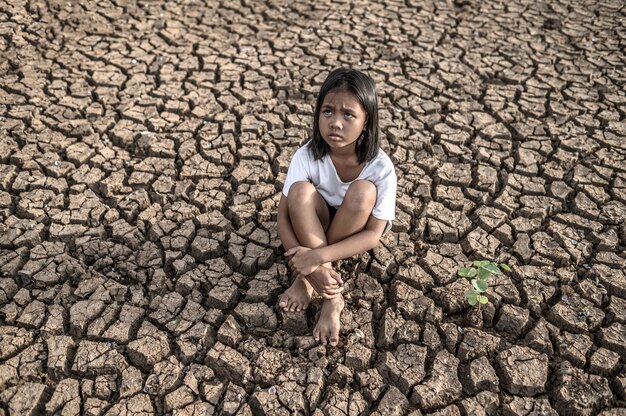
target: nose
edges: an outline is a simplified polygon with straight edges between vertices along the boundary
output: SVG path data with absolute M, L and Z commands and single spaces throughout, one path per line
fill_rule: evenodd
M 329 126 L 334 129 L 336 129 L 338 130 L 342 128 L 342 126 L 340 118 L 335 116 L 332 116 L 329 122 Z

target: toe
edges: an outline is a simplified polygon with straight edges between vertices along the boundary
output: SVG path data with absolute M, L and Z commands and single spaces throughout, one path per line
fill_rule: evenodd
M 327 334 L 323 331 L 321 331 L 320 338 L 320 342 L 322 345 L 326 345 L 327 343 Z
M 292 303 L 292 301 L 291 297 L 284 293 L 281 299 L 280 306 L 284 309 L 282 310 L 288 311 Z

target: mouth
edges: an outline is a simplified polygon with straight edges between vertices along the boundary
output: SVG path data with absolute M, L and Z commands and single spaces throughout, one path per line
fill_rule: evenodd
M 338 140 L 342 139 L 342 136 L 336 133 L 330 133 L 329 135 L 328 133 L 328 138 L 332 140 Z

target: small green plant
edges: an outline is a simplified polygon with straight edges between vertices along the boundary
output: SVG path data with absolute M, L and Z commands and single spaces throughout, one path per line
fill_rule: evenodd
M 477 260 L 473 262 L 471 267 L 465 267 L 458 270 L 458 275 L 467 279 L 471 282 L 472 288 L 463 293 L 472 307 L 478 305 L 478 310 L 480 310 L 480 306 L 488 303 L 488 298 L 485 294 L 489 287 L 487 280 L 492 274 L 502 274 L 501 269 L 510 272 L 511 270 L 509 266 L 505 263 L 498 264 L 487 260 Z

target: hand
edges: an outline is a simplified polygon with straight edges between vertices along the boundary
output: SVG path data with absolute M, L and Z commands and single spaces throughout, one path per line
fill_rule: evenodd
M 332 269 L 324 266 L 320 266 L 311 274 L 305 277 L 309 281 L 317 293 L 321 295 L 325 299 L 333 298 L 338 295 L 343 291 L 343 282 L 340 275 Z
M 322 263 L 314 250 L 306 247 L 298 246 L 292 248 L 285 253 L 286 256 L 292 256 L 289 262 L 289 265 L 297 276 L 307 276 L 314 272 Z

